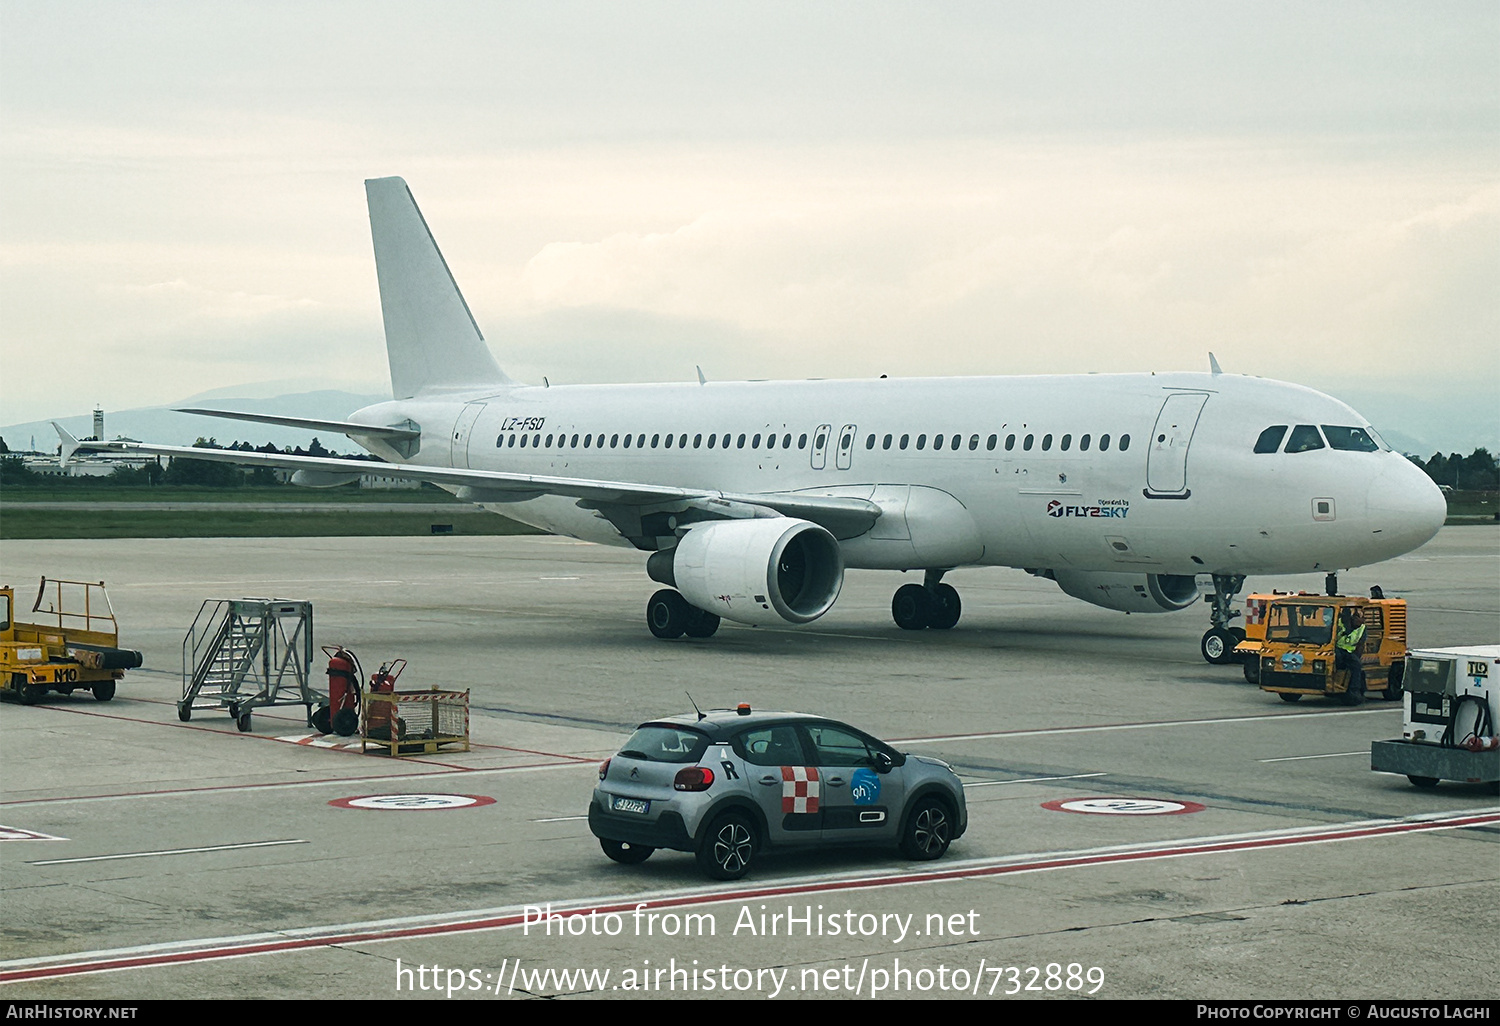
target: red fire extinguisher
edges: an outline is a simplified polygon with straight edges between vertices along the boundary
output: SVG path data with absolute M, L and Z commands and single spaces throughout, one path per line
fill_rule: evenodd
M 377 700 L 368 703 L 366 730 L 367 737 L 382 741 L 400 740 L 405 735 L 405 721 L 397 715 L 394 701 Z M 388 696 L 394 693 L 396 681 L 406 666 L 406 661 L 399 658 L 380 667 L 371 677 L 369 687 L 369 696 Z
M 323 650 L 330 656 L 327 670 L 329 703 L 313 715 L 313 725 L 323 733 L 336 733 L 342 736 L 351 736 L 358 730 L 362 672 L 355 654 L 339 646 L 324 646 Z

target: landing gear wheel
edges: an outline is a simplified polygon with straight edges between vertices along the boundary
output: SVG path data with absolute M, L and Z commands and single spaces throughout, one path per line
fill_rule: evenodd
M 326 735 L 332 733 L 331 712 L 330 707 L 322 706 L 315 711 L 310 718 L 310 725 L 321 734 Z
M 1404 663 L 1397 662 L 1392 664 L 1389 670 L 1389 677 L 1387 687 L 1384 693 L 1385 701 L 1401 701 L 1403 693 Z
M 707 638 L 713 636 L 719 628 L 721 621 L 719 616 L 689 605 L 683 624 L 684 633 L 689 637 L 696 638 Z
M 251 712 L 246 712 L 236 717 L 236 722 L 238 730 L 243 733 L 247 733 L 251 731 Z
M 1200 647 L 1203 658 L 1210 664 L 1221 665 L 1234 661 L 1234 647 L 1239 641 L 1229 629 L 1215 627 L 1210 629 L 1202 636 Z
M 1408 775 L 1408 779 L 1410 783 L 1419 788 L 1426 789 L 1436 788 L 1439 783 L 1439 778 L 1412 775 Z
M 100 702 L 108 702 L 115 696 L 116 690 L 116 684 L 113 680 L 96 683 L 92 688 L 93 697 Z
M 929 599 L 933 606 L 929 619 L 929 625 L 932 629 L 945 630 L 953 628 L 959 621 L 961 614 L 961 602 L 958 592 L 952 586 L 940 583 L 935 588 Z
M 892 615 L 897 626 L 904 630 L 923 630 L 929 625 L 932 602 L 931 596 L 923 586 L 915 584 L 907 584 L 897 590 L 892 601 Z
M 682 636 L 685 631 L 685 621 L 689 607 L 686 601 L 678 592 L 668 589 L 662 589 L 655 593 L 648 602 L 646 616 L 649 629 L 655 637 L 668 640 Z
M 191 721 L 192 709 L 191 705 L 184 703 L 177 704 L 177 714 L 180 721 L 187 722 Z
M 900 846 L 902 854 L 913 860 L 935 860 L 945 853 L 952 839 L 953 823 L 946 805 L 938 798 L 928 797 L 920 800 L 910 815 L 903 830 Z
M 1300 701 L 1304 695 L 1297 693 L 1279 692 L 1278 697 L 1283 701 L 1289 703 L 1294 703 Z
M 701 870 L 713 880 L 738 880 L 747 873 L 754 859 L 756 844 L 754 827 L 743 813 L 730 812 L 716 818 L 698 845 L 695 858 Z
M 632 844 L 620 841 L 601 838 L 600 843 L 601 848 L 606 856 L 617 863 L 632 865 L 644 862 L 654 853 L 655 848 L 647 846 Z

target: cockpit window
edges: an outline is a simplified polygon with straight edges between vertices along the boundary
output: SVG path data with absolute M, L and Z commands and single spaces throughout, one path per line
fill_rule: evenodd
M 1324 448 L 1325 444 L 1315 425 L 1298 425 L 1292 429 L 1285 451 L 1289 453 L 1297 453 Z
M 1323 431 L 1330 447 L 1336 450 L 1368 452 L 1377 451 L 1379 447 L 1366 431 L 1358 427 L 1322 425 Z
M 1254 452 L 1260 454 L 1276 452 L 1287 430 L 1287 425 L 1277 425 L 1265 429 L 1258 438 L 1254 448 Z

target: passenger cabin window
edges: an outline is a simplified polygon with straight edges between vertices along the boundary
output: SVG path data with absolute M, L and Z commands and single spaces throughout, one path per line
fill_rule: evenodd
M 935 434 L 933 442 L 933 447 L 934 451 L 942 450 L 944 443 L 944 436 L 940 434 Z
M 1123 434 L 1119 440 L 1118 447 L 1119 451 L 1127 451 L 1130 444 L 1130 438 L 1129 434 Z
M 923 434 L 919 434 L 916 443 L 916 449 L 921 450 L 925 448 L 927 435 Z
M 986 446 L 987 450 L 992 451 L 996 448 L 997 440 L 997 435 L 991 433 L 987 440 Z
M 1014 448 L 1016 437 L 1014 434 L 1008 434 L 1005 443 L 1004 447 L 1006 451 L 1012 451 Z
M 907 434 L 903 434 L 900 439 L 899 446 L 900 450 L 904 450 L 908 447 L 910 436 Z
M 1028 434 L 1025 438 L 1023 444 L 1023 450 L 1028 451 L 1032 449 L 1034 439 L 1034 435 Z
M 1043 438 L 1041 447 L 1043 451 L 1049 451 L 1051 448 L 1053 440 L 1052 434 L 1048 433 Z
M 1080 451 L 1088 451 L 1091 443 L 1091 434 L 1085 434 L 1081 437 L 1079 445 Z
M 1072 438 L 1071 434 L 1064 434 L 1059 445 L 1062 451 L 1068 451 L 1071 446 Z
M 1285 425 L 1275 425 L 1262 430 L 1254 446 L 1254 452 L 1258 454 L 1274 453 L 1279 449 L 1281 442 L 1289 427 Z
M 1379 446 L 1366 431 L 1361 428 L 1323 425 L 1322 430 L 1330 447 L 1336 450 L 1367 452 L 1377 451 Z
M 1297 453 L 1325 448 L 1324 442 L 1316 427 L 1311 425 L 1298 425 L 1293 428 L 1285 450 L 1288 453 Z

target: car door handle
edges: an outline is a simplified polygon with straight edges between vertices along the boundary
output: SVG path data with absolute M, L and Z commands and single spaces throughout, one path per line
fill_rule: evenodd
M 841 786 L 845 783 L 844 778 L 837 776 L 832 776 L 827 778 L 827 783 L 832 786 Z
M 767 774 L 758 779 L 760 784 L 767 785 L 780 784 L 782 781 L 780 777 Z

